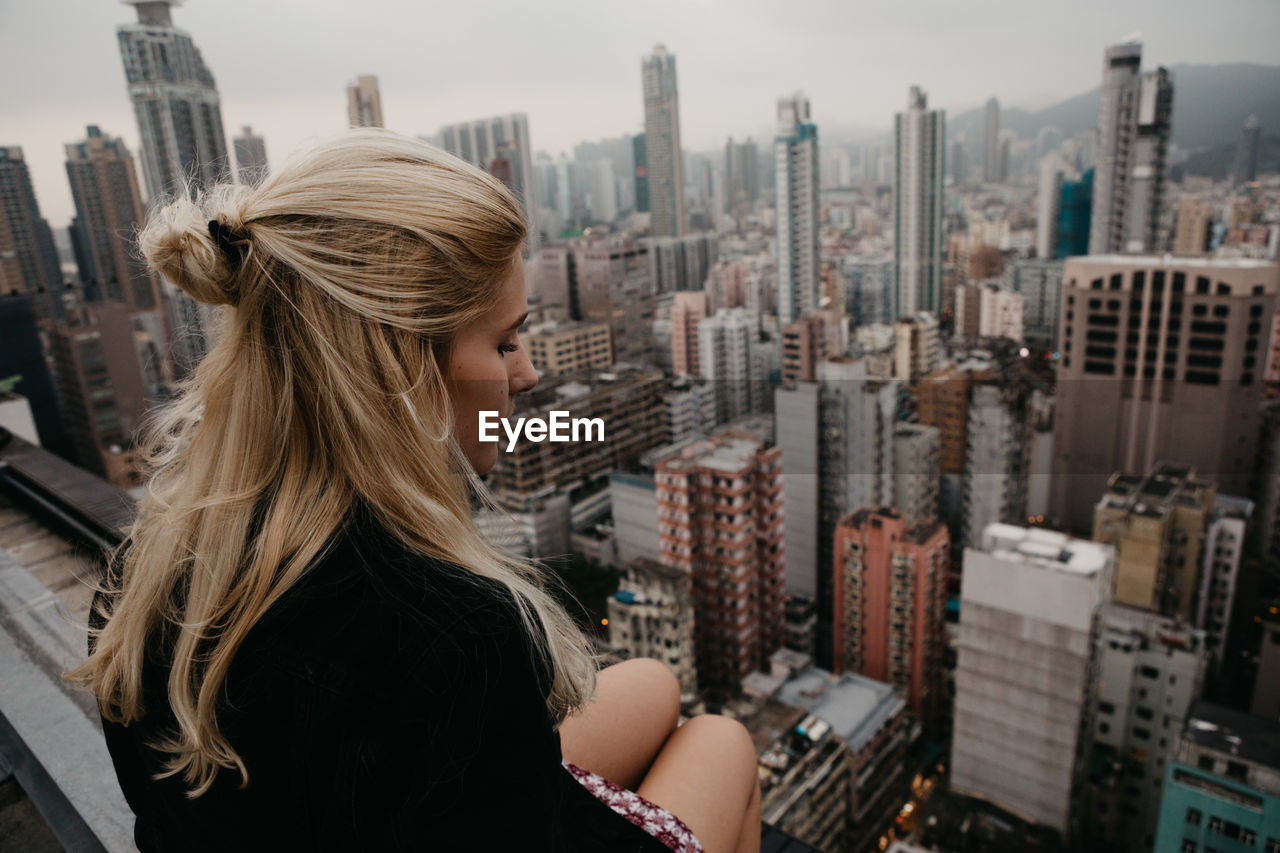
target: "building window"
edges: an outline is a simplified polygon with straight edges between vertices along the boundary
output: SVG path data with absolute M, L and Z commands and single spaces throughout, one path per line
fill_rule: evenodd
M 1135 737 L 1145 740 L 1149 740 L 1151 735 L 1148 729 L 1140 727 L 1134 727 L 1132 731 Z
M 1193 808 L 1188 808 L 1186 812 L 1185 819 L 1186 823 L 1195 826 L 1201 825 L 1203 815 L 1200 810 Z
M 1198 845 L 1197 842 L 1191 839 L 1183 838 L 1180 849 L 1181 853 L 1197 853 L 1198 849 Z
M 1226 776 L 1242 781 L 1247 781 L 1248 769 L 1246 765 L 1242 763 L 1233 761 L 1227 761 Z

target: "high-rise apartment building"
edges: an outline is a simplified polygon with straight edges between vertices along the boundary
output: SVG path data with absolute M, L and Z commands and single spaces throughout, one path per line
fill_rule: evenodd
M 1178 202 L 1173 251 L 1178 256 L 1202 256 L 1207 253 L 1213 222 L 1213 207 L 1201 199 L 1193 197 L 1184 197 Z
M 214 78 L 188 33 L 172 24 L 169 0 L 128 0 L 138 11 L 138 23 L 119 26 L 118 35 L 128 88 L 138 123 L 148 202 L 153 204 L 166 195 L 183 193 L 189 183 L 199 190 L 230 179 L 230 167 L 218 94 Z
M 652 359 L 654 350 L 653 327 L 655 312 L 648 247 L 639 242 L 622 238 L 592 239 L 577 242 L 572 249 L 574 256 L 573 277 L 570 281 L 570 309 L 574 319 L 607 323 L 610 327 L 614 362 L 643 363 Z
M 683 236 L 685 229 L 684 183 L 675 56 L 667 52 L 665 45 L 657 45 L 651 54 L 642 59 L 642 76 L 645 122 L 644 165 L 649 207 L 651 233 L 655 236 Z M 641 159 L 637 156 L 637 177 L 641 168 Z
M 938 516 L 941 434 L 936 428 L 916 423 L 901 422 L 895 425 L 893 455 L 895 470 L 893 480 L 893 506 L 908 526 L 935 520 Z
M 385 127 L 378 81 L 376 75 L 359 75 L 347 85 L 348 121 L 350 127 Z
M 677 377 L 673 379 L 663 401 L 666 429 L 666 444 L 674 444 L 697 435 L 708 435 L 716 425 L 716 399 L 714 386 L 708 381 Z
M 1199 697 L 1205 678 L 1207 657 L 1204 634 L 1184 621 L 1163 617 L 1149 611 L 1111 603 L 1103 609 L 1096 645 L 1096 692 L 1097 710 L 1091 735 L 1089 788 L 1081 821 L 1089 850 L 1141 851 L 1153 849 L 1166 763 L 1174 753 L 1191 703 Z
M 740 308 L 722 309 L 698 323 L 698 350 L 700 361 L 700 377 L 713 383 L 717 401 L 717 422 L 724 423 L 751 414 L 765 411 L 767 407 L 766 370 L 764 347 L 760 340 L 759 317 Z
M 839 344 L 841 318 L 831 311 L 819 310 L 785 325 L 782 330 L 782 378 L 784 383 L 799 380 L 814 381 L 818 364 L 830 356 L 844 355 Z
M 1256 117 L 1251 115 L 1242 127 L 1240 140 L 1238 146 L 1234 172 L 1235 184 L 1239 185 L 1255 181 L 1257 173 L 1257 163 L 1261 137 L 1261 127 Z
M 801 92 L 781 99 L 777 101 L 777 124 L 775 150 L 778 299 L 777 315 L 781 324 L 791 323 L 819 307 L 819 282 L 818 239 L 819 215 L 817 126 L 811 122 L 809 101 Z
M 1037 199 L 1036 238 L 1036 258 L 1041 259 L 1051 259 L 1055 257 L 1057 245 L 1061 198 L 1061 190 L 1066 169 L 1057 152 L 1052 152 L 1041 158 Z
M 854 327 L 875 324 L 891 324 L 898 318 L 894 314 L 894 260 L 888 257 L 871 259 L 853 255 L 848 255 L 841 259 L 840 269 L 846 285 L 845 307 Z
M 530 140 L 527 114 L 513 113 L 441 127 L 438 136 L 442 149 L 494 175 L 504 182 L 520 202 L 529 228 L 525 249 L 525 257 L 535 257 L 540 247 L 540 232 L 536 226 L 539 200 L 537 196 L 532 144 Z M 558 188 L 568 201 L 569 188 L 567 180 Z M 565 221 L 569 220 L 571 211 L 561 210 Z
M 894 355 L 894 377 L 912 384 L 935 370 L 940 360 L 941 348 L 939 325 L 935 315 L 925 312 L 920 312 L 910 315 L 900 315 L 895 324 Z
M 31 296 L 22 292 L 2 291 L 0 295 L 0 337 L 5 343 L 0 349 L 0 377 L 22 376 L 11 389 L 28 402 L 37 434 L 39 445 L 68 459 L 75 458 L 75 451 L 64 430 L 53 377 L 46 362 Z
M 696 665 L 700 689 L 714 699 L 737 695 L 744 677 L 767 668 L 770 656 L 781 647 L 784 617 L 784 564 L 781 449 L 745 435 L 728 434 L 697 442 L 657 462 L 656 472 L 661 562 L 684 572 L 692 579 Z
M 785 465 L 788 593 L 814 600 L 817 614 L 815 656 L 819 666 L 832 667 L 834 601 L 832 567 L 835 526 L 851 507 L 891 505 L 894 500 L 896 473 L 917 473 L 914 467 L 900 469 L 895 466 L 898 393 L 902 383 L 868 378 L 866 360 L 841 357 L 818 363 L 818 382 L 798 382 L 776 389 L 774 399 L 776 430 Z
M 904 800 L 910 796 L 909 774 L 904 771 L 921 729 L 908 712 L 904 701 L 888 684 L 848 672 L 838 676 L 812 665 L 792 674 L 773 694 L 780 704 L 803 709 L 805 715 L 773 742 L 761 745 L 762 816 L 765 821 L 824 851 L 860 851 L 876 849 L 878 840 L 889 829 Z
M 47 222 L 41 215 L 27 165 L 21 147 L 0 147 L 0 293 L 8 294 L 14 291 L 28 295 L 38 318 L 47 319 L 61 314 L 54 294 L 61 289 L 62 277 L 52 234 Z
M 1136 40 L 1108 47 L 1105 51 L 1102 88 L 1099 111 L 1089 254 L 1098 255 L 1118 252 L 1151 253 L 1160 251 L 1160 218 L 1166 190 L 1166 162 L 1172 116 L 1173 86 L 1171 75 L 1163 68 L 1144 73 L 1140 72 L 1142 45 Z
M 152 311 L 160 306 L 158 279 L 147 267 L 132 237 L 145 220 L 145 213 L 132 157 L 122 140 L 103 134 L 97 126 L 89 125 L 84 141 L 66 145 L 66 167 L 77 215 L 72 227 L 77 232 L 76 247 L 81 280 L 98 282 L 106 300 L 123 302 L 131 312 Z
M 1236 591 L 1240 584 L 1240 571 L 1248 544 L 1246 532 L 1255 507 L 1252 501 L 1219 494 L 1214 501 L 1213 513 L 1206 530 L 1200 576 L 1200 587 L 1197 593 L 1196 626 L 1206 632 L 1206 645 L 1212 657 L 1215 671 L 1223 661 L 1235 606 Z
M 671 312 L 672 344 L 672 368 L 675 376 L 701 377 L 701 360 L 699 346 L 699 324 L 711 314 L 711 303 L 705 290 L 675 292 Z
M 1022 307 L 1022 339 L 1028 344 L 1051 352 L 1057 348 L 1058 323 L 1063 265 L 1061 261 L 1053 260 L 1031 259 L 1012 261 L 1004 266 L 1002 283 L 1005 289 L 1021 297 Z
M 266 176 L 269 171 L 265 140 L 262 136 L 253 133 L 251 126 L 244 125 L 240 136 L 233 138 L 233 143 L 238 179 L 241 184 L 251 186 L 259 184 Z
M 958 286 L 956 291 L 955 304 L 955 337 L 973 341 L 985 338 L 1005 338 L 1021 343 L 1024 337 L 1024 301 L 1021 295 L 1004 287 L 996 280 Z
M 1116 548 L 1116 571 L 1113 598 L 1117 602 L 1151 610 L 1190 621 L 1195 617 L 1200 564 L 1206 529 L 1215 501 L 1215 485 L 1197 478 L 1193 467 L 1165 462 L 1155 467 L 1149 475 L 1118 473 L 1112 476 L 1094 511 L 1093 539 Z
M 1028 820 L 1067 833 L 1072 812 L 1082 798 L 1094 713 L 1094 653 L 1102 608 L 1109 600 L 1113 556 L 1109 547 L 1042 530 L 993 523 L 983 533 L 979 547 L 965 549 L 959 629 L 953 644 L 957 651 L 950 785 L 955 791 L 991 801 Z
M 1093 256 L 1068 259 L 1065 264 L 1054 441 L 1054 472 L 1050 515 L 1071 531 L 1091 530 L 1093 507 L 1114 471 L 1151 471 L 1159 459 L 1171 459 L 1193 467 L 1227 494 L 1248 494 L 1259 431 L 1263 370 L 1280 272 L 1275 262 L 1241 259 L 1190 259 L 1144 256 Z
M 884 507 L 877 509 L 861 508 L 847 514 L 836 527 L 834 546 L 834 590 L 835 608 L 833 633 L 835 672 L 852 671 L 891 684 L 907 701 L 913 713 L 932 728 L 937 725 L 943 690 L 943 661 L 945 642 L 945 613 L 950 544 L 946 528 L 935 520 L 912 525 L 895 509 Z
M 503 505 L 516 512 L 539 500 L 542 495 L 561 487 L 573 487 L 598 480 L 614 469 L 625 468 L 645 452 L 661 444 L 666 434 L 661 401 L 667 383 L 660 372 L 634 369 L 562 377 L 562 381 L 545 384 L 518 398 L 515 416 L 549 419 L 552 410 L 569 412 L 571 418 L 600 419 L 604 426 L 603 440 L 556 442 L 519 440 L 509 453 L 503 440 L 497 463 L 489 476 L 489 486 Z
M 719 239 L 712 233 L 696 233 L 680 237 L 655 237 L 644 241 L 649 249 L 651 279 L 655 295 L 684 291 L 704 290 L 709 272 L 719 255 Z
M 629 562 L 624 566 L 618 589 L 607 601 L 610 645 L 630 658 L 645 657 L 659 660 L 666 664 L 679 679 L 683 699 L 692 701 L 697 691 L 697 673 L 695 661 L 693 586 L 691 576 L 680 568 L 663 564 L 657 560 L 641 558 Z
M 1026 516 L 1027 492 L 1029 481 L 1032 419 L 1028 412 L 1032 394 L 1026 382 L 1006 374 L 992 377 L 973 386 L 968 403 L 964 471 L 962 483 L 960 541 L 970 547 L 979 547 L 984 530 L 993 522 L 1019 522 Z
M 986 183 L 996 183 L 1002 181 L 1005 176 L 1001 174 L 1000 149 L 1000 133 L 999 104 L 997 98 L 993 97 L 986 102 L 985 111 L 984 160 L 984 171 L 983 178 Z
M 523 338 L 533 365 L 539 373 L 553 376 L 595 370 L 607 370 L 612 364 L 611 349 L 608 324 L 600 323 L 571 321 L 563 323 L 549 323 L 531 328 Z
M 113 480 L 121 487 L 137 486 L 140 481 L 129 474 L 113 477 L 116 457 L 133 444 L 134 432 L 147 409 L 146 395 L 136 350 L 129 309 L 124 304 L 83 304 L 68 312 L 66 320 L 55 324 L 51 330 L 50 346 L 64 421 L 81 466 Z
M 918 87 L 910 87 L 907 110 L 895 115 L 894 249 L 894 318 L 926 311 L 938 315 L 942 307 L 943 186 L 945 151 L 945 111 L 926 109 L 926 94 Z

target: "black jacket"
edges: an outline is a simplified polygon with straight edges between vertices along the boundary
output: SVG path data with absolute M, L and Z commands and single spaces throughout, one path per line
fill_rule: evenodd
M 108 746 L 125 796 L 136 815 L 135 839 L 141 851 L 260 850 L 382 850 L 661 851 L 667 848 L 592 797 L 561 765 L 560 739 L 546 715 L 547 671 L 539 665 L 506 588 L 449 564 L 422 559 L 369 523 L 352 523 L 337 539 L 334 547 L 256 624 L 232 663 L 217 722 L 248 768 L 248 786 L 240 790 L 238 772 L 221 769 L 208 793 L 190 800 L 180 777 L 153 780 L 165 757 L 147 745 L 173 726 L 166 695 L 165 640 L 156 640 L 144 672 L 146 717 L 128 728 L 103 720 Z

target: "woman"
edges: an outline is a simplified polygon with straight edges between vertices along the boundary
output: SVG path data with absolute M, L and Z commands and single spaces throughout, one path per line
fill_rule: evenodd
M 221 186 L 197 203 L 181 199 L 154 214 L 139 238 L 151 266 L 203 304 L 228 305 L 214 345 L 178 398 L 152 425 L 150 485 L 129 540 L 117 554 L 96 606 L 88 660 L 70 676 L 96 691 L 120 785 L 137 816 L 136 838 L 142 850 L 319 849 L 560 850 L 755 850 L 759 844 L 759 792 L 752 743 L 740 725 L 708 715 L 676 728 L 679 689 L 665 666 L 636 660 L 599 672 L 572 620 L 543 587 L 537 567 L 484 541 L 472 523 L 473 502 L 488 500 L 479 477 L 495 463 L 497 446 L 478 441 L 478 411 L 512 412 L 513 397 L 538 381 L 517 334 L 527 312 L 520 250 L 526 232 L 516 200 L 496 179 L 429 146 L 382 131 L 361 129 L 314 148 L 253 189 Z

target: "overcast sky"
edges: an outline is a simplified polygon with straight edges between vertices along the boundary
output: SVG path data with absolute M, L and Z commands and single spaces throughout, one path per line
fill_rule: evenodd
M 1038 108 L 1099 85 L 1103 47 L 1139 30 L 1144 38 L 1144 64 L 1252 62 L 1280 65 L 1280 3 L 1275 0 L 1076 0 L 1070 4 L 1000 0 L 632 0 L 628 2 L 477 0 L 190 0 L 172 11 L 175 25 L 190 32 L 217 81 L 228 138 L 246 124 L 263 134 L 273 163 L 308 139 L 341 131 L 346 125 L 345 85 L 358 73 L 378 75 L 388 127 L 407 134 L 433 133 L 444 124 L 508 112 L 527 112 L 534 149 L 558 154 L 582 140 L 614 137 L 643 130 L 640 59 L 661 41 L 677 56 L 682 142 L 690 150 L 718 149 L 728 137 L 760 136 L 772 126 L 777 97 L 801 89 L 810 99 L 816 124 L 885 131 L 914 83 L 926 89 L 930 105 L 959 113 L 996 94 L 1003 105 Z M 84 137 L 85 124 L 97 124 L 138 151 L 138 133 L 126 89 L 115 29 L 136 19 L 135 10 L 114 0 L 0 0 L 0 145 L 20 145 L 30 166 L 42 212 L 54 227 L 66 226 L 73 213 L 62 145 Z

